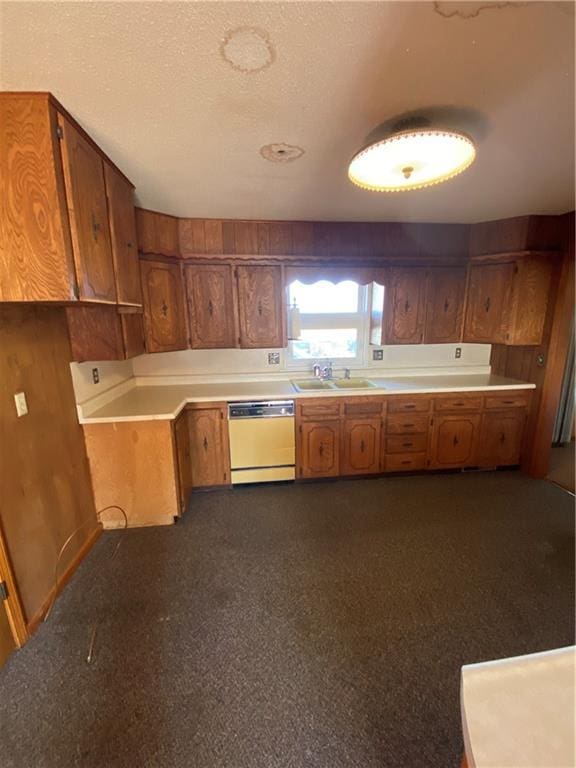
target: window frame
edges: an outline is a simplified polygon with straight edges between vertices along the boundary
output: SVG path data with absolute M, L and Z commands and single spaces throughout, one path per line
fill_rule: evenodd
M 286 355 L 286 370 L 310 370 L 315 363 L 323 364 L 332 363 L 333 368 L 349 368 L 353 370 L 365 368 L 366 364 L 369 336 L 370 286 L 357 283 L 358 287 L 358 312 L 334 313 L 321 312 L 317 313 L 308 313 L 300 312 L 301 329 L 326 329 L 353 328 L 357 329 L 357 353 L 355 357 L 319 357 L 306 359 L 294 358 L 292 348 L 293 341 L 289 339 Z M 289 286 L 286 286 L 287 305 L 289 308 Z M 321 277 L 317 282 L 324 282 Z

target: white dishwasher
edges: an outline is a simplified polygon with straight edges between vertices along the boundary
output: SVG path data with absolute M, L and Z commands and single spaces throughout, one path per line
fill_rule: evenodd
M 294 400 L 275 400 L 270 401 L 234 402 L 228 404 L 231 466 L 231 480 L 233 485 L 245 483 L 284 481 L 295 479 L 295 443 Z

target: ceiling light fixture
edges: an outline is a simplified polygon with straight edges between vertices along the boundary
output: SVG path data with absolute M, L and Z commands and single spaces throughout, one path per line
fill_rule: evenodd
M 461 131 L 430 127 L 419 121 L 420 125 L 405 129 L 401 127 L 383 138 L 371 143 L 354 156 L 349 165 L 348 176 L 355 185 L 371 191 L 393 192 L 419 189 L 444 182 L 461 173 L 472 164 L 476 155 L 475 143 L 469 136 Z

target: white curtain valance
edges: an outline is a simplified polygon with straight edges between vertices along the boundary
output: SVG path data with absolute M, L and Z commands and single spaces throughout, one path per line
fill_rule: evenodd
M 375 267 L 359 267 L 349 266 L 328 267 L 288 266 L 285 271 L 287 285 L 297 280 L 303 283 L 309 284 L 323 280 L 335 283 L 351 280 L 361 285 L 367 285 L 373 282 L 384 284 L 384 269 Z

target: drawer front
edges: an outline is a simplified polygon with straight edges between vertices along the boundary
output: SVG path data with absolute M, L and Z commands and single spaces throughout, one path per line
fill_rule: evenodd
M 395 435 L 387 437 L 386 442 L 386 453 L 414 453 L 425 452 L 427 448 L 427 434 L 415 434 L 413 435 Z
M 474 396 L 456 396 L 442 397 L 435 398 L 433 402 L 434 411 L 438 412 L 453 411 L 477 411 L 481 410 L 483 400 L 482 395 Z
M 412 397 L 391 397 L 388 402 L 388 411 L 392 413 L 413 412 L 429 412 L 431 402 L 430 398 Z
M 427 433 L 428 431 L 430 417 L 426 414 L 396 414 L 387 417 L 386 424 L 387 433 L 398 435 L 406 434 Z
M 385 460 L 385 472 L 396 472 L 421 470 L 426 468 L 426 453 L 398 453 L 396 454 L 387 454 Z
M 309 403 L 298 404 L 299 415 L 304 418 L 312 418 L 316 420 L 324 418 L 338 418 L 340 415 L 340 403 L 333 400 L 331 400 L 324 403 L 316 401 Z
M 367 402 L 360 402 L 356 403 L 352 402 L 344 402 L 344 415 L 381 415 L 383 404 L 381 401 L 369 401 Z
M 527 407 L 530 401 L 531 395 L 530 391 L 524 392 L 513 392 L 509 394 L 495 395 L 485 396 L 484 405 L 487 410 L 502 409 L 518 407 Z

